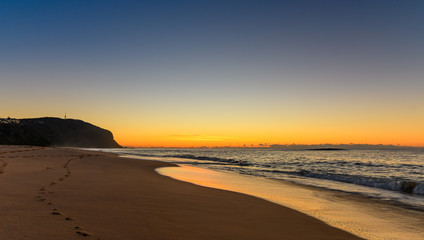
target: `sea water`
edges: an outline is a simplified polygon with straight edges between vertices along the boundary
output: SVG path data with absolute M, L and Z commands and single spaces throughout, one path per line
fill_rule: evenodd
M 139 158 L 159 160 L 178 164 L 186 167 L 159 170 L 160 173 L 182 180 L 206 186 L 241 192 L 263 198 L 298 210 L 320 219 L 332 225 L 368 239 L 424 239 L 424 149 L 320 151 L 308 150 L 293 150 L 269 148 L 221 148 L 211 149 L 129 148 L 125 149 L 109 149 L 108 151 Z

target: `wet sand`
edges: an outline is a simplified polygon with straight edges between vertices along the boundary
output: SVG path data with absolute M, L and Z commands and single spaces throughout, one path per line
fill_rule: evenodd
M 314 217 L 323 221 L 331 226 L 341 229 L 366 239 L 377 240 L 383 240 L 387 239 L 398 240 L 420 240 L 424 239 L 424 212 L 405 208 L 381 200 L 368 198 L 358 195 L 309 186 L 283 181 L 237 174 L 229 172 L 216 171 L 198 167 L 182 165 L 179 168 L 171 167 L 160 168 L 155 170 L 161 174 L 172 177 L 178 180 L 189 182 L 203 186 L 232 191 L 246 194 L 257 197 L 282 205 Z
M 120 158 L 113 154 L 102 153 L 71 149 L 16 146 L 0 146 L 0 239 L 172 239 L 359 239 L 357 237 L 328 225 L 307 215 L 258 198 L 238 193 L 203 187 L 189 183 L 179 181 L 158 174 L 154 170 L 160 167 L 173 166 L 168 163 L 154 161 Z

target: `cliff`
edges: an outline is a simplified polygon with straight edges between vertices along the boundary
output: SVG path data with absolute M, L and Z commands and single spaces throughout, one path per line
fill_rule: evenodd
M 109 131 L 80 120 L 69 119 L 51 118 L 45 117 L 47 118 L 24 119 L 3 119 L 0 123 L 0 145 L 21 145 L 44 146 L 60 146 L 73 147 L 96 148 L 117 148 L 121 147 L 113 138 L 113 134 Z

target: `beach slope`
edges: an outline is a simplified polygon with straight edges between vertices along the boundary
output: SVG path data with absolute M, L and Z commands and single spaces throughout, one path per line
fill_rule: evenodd
M 327 225 L 320 221 L 301 213 L 261 199 L 237 193 L 203 187 L 179 181 L 157 174 L 154 169 L 171 165 L 163 162 L 120 158 L 112 154 L 60 148 L 48 148 L 17 146 L 0 146 L 0 239 L 113 239 L 299 239 L 360 239 L 355 236 Z

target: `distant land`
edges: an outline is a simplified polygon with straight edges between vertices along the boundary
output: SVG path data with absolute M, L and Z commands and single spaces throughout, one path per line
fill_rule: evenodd
M 306 150 L 317 151 L 337 151 L 348 150 L 343 148 L 325 147 L 327 148 L 316 148 L 308 149 Z
M 111 132 L 81 120 L 46 117 L 42 118 L 22 119 L 4 118 L 0 118 L 0 145 L 20 145 L 43 146 L 74 147 L 93 148 L 120 148 L 121 146 L 115 141 Z
M 318 144 L 310 145 L 292 144 L 286 145 L 274 144 L 269 146 L 269 148 L 283 149 L 292 150 L 304 150 L 327 151 L 350 150 L 380 150 L 385 149 L 389 150 L 404 149 L 424 149 L 423 147 L 402 146 L 377 144 L 378 145 L 368 144 Z

